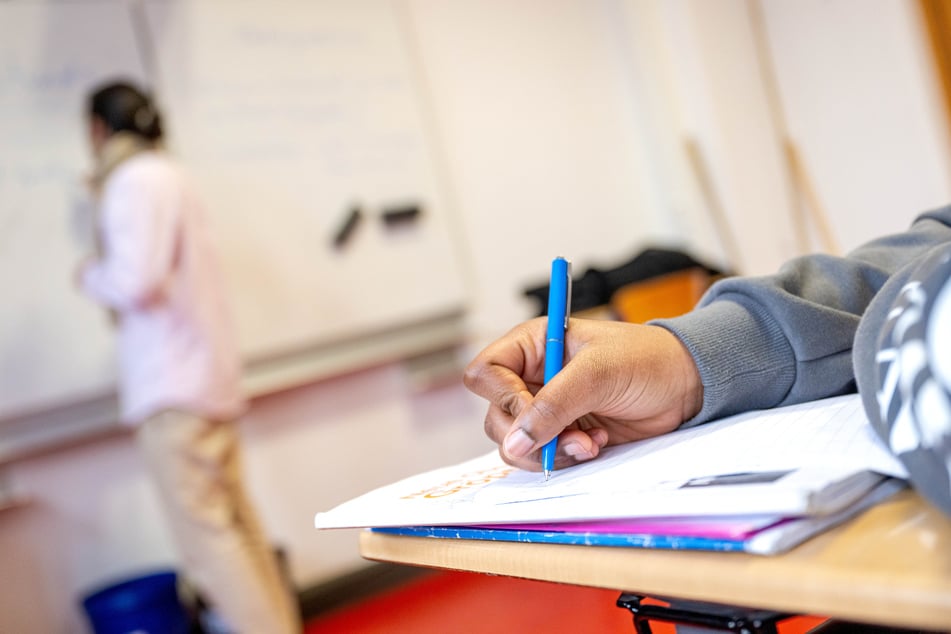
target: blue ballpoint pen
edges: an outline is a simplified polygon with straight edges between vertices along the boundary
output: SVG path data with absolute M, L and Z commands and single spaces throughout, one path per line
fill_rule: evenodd
M 550 282 L 545 353 L 544 384 L 546 384 L 562 369 L 564 358 L 565 334 L 567 329 L 571 295 L 571 263 L 563 257 L 556 257 L 552 263 Z M 547 482 L 553 470 L 558 437 L 554 436 L 542 449 L 542 465 Z

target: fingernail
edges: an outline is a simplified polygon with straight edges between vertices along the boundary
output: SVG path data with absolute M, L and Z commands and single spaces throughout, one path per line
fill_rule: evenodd
M 521 458 L 528 454 L 532 449 L 535 443 L 529 435 L 521 428 L 517 428 L 504 439 L 503 446 L 506 454 L 515 458 Z
M 564 453 L 569 456 L 577 458 L 589 457 L 591 453 L 580 444 L 572 442 L 565 445 L 563 448 Z

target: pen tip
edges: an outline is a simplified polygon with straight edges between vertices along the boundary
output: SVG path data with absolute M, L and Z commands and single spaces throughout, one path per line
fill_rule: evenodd
M 549 481 L 551 474 L 551 470 L 545 470 L 545 478 L 546 482 Z

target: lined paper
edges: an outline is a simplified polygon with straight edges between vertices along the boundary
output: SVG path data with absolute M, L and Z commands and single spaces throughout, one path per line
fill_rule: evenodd
M 857 394 L 770 410 L 747 413 L 651 439 L 608 448 L 594 461 L 554 472 L 549 482 L 538 472 L 527 472 L 504 464 L 495 452 L 466 462 L 414 476 L 358 497 L 314 518 L 317 528 L 508 523 L 647 517 L 705 516 L 751 514 L 806 515 L 834 513 L 863 496 L 886 476 L 905 477 L 905 470 L 873 433 Z M 718 476 L 779 471 L 787 474 L 751 484 L 684 486 L 698 478 L 717 480 Z

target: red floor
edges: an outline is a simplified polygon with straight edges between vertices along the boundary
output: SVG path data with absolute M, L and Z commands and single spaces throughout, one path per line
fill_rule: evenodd
M 415 634 L 496 634 L 500 632 L 561 634 L 588 632 L 634 634 L 630 614 L 614 605 L 619 592 L 459 572 L 439 572 L 413 581 L 360 603 L 330 613 L 308 622 L 305 634 L 360 633 Z M 823 619 L 804 617 L 783 622 L 780 634 L 795 634 L 807 631 Z M 657 634 L 673 634 L 673 627 L 661 624 L 652 627 Z

